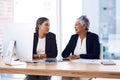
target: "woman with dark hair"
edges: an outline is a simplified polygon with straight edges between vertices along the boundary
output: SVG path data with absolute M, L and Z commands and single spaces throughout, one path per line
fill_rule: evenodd
M 36 23 L 36 33 L 34 35 L 34 42 L 33 47 L 34 45 L 33 50 L 33 58 L 36 59 L 51 58 L 56 58 L 57 56 L 57 49 L 56 38 L 55 34 L 54 34 L 50 32 L 49 33 L 49 28 L 50 24 L 48 19 L 44 17 L 42 17 L 38 19 Z
M 55 34 L 54 34 L 50 32 L 49 31 L 49 25 L 50 27 L 49 19 L 45 18 L 46 17 L 42 17 L 38 19 L 36 23 L 36 33 L 35 31 L 34 36 L 33 51 L 33 59 L 39 59 L 52 58 L 56 58 L 57 56 L 57 49 L 56 38 Z M 26 80 L 50 80 L 51 77 L 49 76 L 40 76 L 34 75 L 36 76 L 32 75 L 28 75 L 26 78 Z

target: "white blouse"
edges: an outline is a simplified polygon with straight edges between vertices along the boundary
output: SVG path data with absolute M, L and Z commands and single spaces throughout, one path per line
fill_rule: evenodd
M 79 36 L 78 38 L 75 50 L 74 49 L 74 53 L 75 55 L 86 54 L 86 38 L 83 39 L 82 44 L 81 42 L 81 38 Z
M 39 38 L 37 46 L 37 54 L 45 54 L 45 42 L 46 38 L 41 38 L 43 39 Z

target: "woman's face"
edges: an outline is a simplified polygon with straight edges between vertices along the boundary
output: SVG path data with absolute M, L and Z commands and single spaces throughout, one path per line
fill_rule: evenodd
M 49 28 L 50 24 L 48 19 L 47 21 L 45 21 L 40 25 L 38 25 L 40 31 L 42 31 L 44 33 L 48 33 L 49 32 Z
M 86 31 L 86 26 L 81 24 L 79 21 L 76 21 L 75 26 L 75 30 L 77 34 L 82 33 L 80 32 Z

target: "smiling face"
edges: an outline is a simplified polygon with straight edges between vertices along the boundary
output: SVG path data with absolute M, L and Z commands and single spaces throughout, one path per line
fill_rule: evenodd
M 78 21 L 76 21 L 75 26 L 75 30 L 78 35 L 80 33 L 86 31 L 86 25 L 84 24 L 82 24 Z
M 49 29 L 50 25 L 49 20 L 44 21 L 40 26 L 40 24 L 38 25 L 40 32 L 46 33 L 45 34 L 49 32 Z

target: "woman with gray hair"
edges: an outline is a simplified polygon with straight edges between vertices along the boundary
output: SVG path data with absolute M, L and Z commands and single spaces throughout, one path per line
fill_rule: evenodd
M 62 53 L 62 57 L 64 58 L 73 59 L 81 59 L 79 58 L 88 59 L 99 59 L 100 53 L 100 45 L 98 35 L 94 33 L 88 31 L 89 29 L 89 23 L 90 25 L 88 18 L 86 16 L 82 16 L 80 17 L 76 20 L 75 27 L 76 34 L 72 35 L 66 47 Z M 68 79 L 67 80 L 76 80 L 77 79 L 74 79 L 70 78 Z M 61 79 L 66 80 L 65 77 Z
M 76 34 L 72 35 L 70 40 L 68 44 L 62 53 L 62 57 L 64 58 L 77 59 L 81 58 L 90 59 L 99 59 L 100 51 L 100 46 L 98 36 L 97 34 L 89 32 L 88 29 L 89 31 L 89 23 L 90 25 L 88 18 L 86 16 L 82 16 L 78 18 L 75 24 L 75 28 Z

